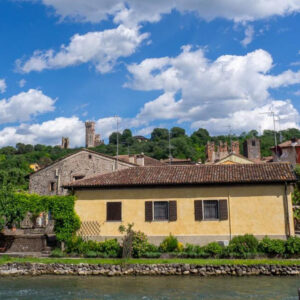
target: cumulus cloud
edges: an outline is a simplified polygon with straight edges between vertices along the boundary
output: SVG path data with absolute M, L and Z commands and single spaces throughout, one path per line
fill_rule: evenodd
M 154 0 L 150 1 L 132 0 L 88 0 L 41 0 L 45 5 L 53 7 L 58 15 L 64 18 L 68 17 L 78 21 L 89 22 L 99 22 L 106 19 L 111 16 L 114 16 L 116 22 L 120 22 L 130 24 L 136 24 L 143 21 L 155 22 L 159 20 L 163 14 L 168 14 L 174 9 L 182 13 L 189 12 L 194 12 L 200 17 L 206 20 L 210 20 L 221 17 L 238 22 L 250 21 L 277 16 L 281 16 L 300 11 L 300 4 L 298 0 L 257 0 L 253 1 L 235 0 L 212 0 L 206 1 L 184 0 Z
M 31 89 L 26 92 L 22 92 L 7 99 L 0 100 L 0 124 L 7 123 L 18 122 L 22 122 L 30 120 L 32 116 L 44 113 L 53 111 L 54 109 L 55 100 L 43 94 L 41 90 Z
M 133 64 L 127 67 L 131 75 L 131 80 L 125 86 L 135 89 L 146 91 L 161 90 L 162 94 L 156 99 L 145 104 L 135 119 L 145 121 L 173 119 L 179 122 L 190 122 L 194 128 L 202 125 L 215 132 L 217 126 L 224 131 L 223 123 L 230 124 L 235 129 L 239 131 L 243 128 L 269 128 L 273 124 L 266 115 L 258 115 L 262 112 L 268 112 L 273 105 L 281 116 L 281 127 L 298 126 L 298 112 L 288 100 L 276 100 L 271 97 L 270 90 L 300 83 L 300 71 L 296 72 L 288 70 L 277 75 L 271 75 L 273 60 L 270 54 L 263 50 L 257 50 L 243 56 L 231 55 L 222 55 L 214 61 L 207 59 L 202 49 L 193 50 L 190 46 L 185 46 L 177 57 L 168 57 L 147 59 L 138 64 Z
M 243 40 L 242 39 L 241 44 L 245 47 L 252 42 L 254 35 L 254 29 L 252 25 L 248 25 L 245 30 L 245 36 Z
M 0 79 L 0 93 L 4 93 L 5 92 L 7 87 L 5 79 Z
M 71 40 L 68 46 L 62 45 L 59 51 L 57 53 L 52 49 L 45 51 L 36 50 L 33 54 L 27 61 L 17 60 L 17 70 L 24 73 L 28 73 L 32 71 L 41 71 L 45 69 L 56 69 L 90 62 L 94 65 L 97 71 L 103 73 L 110 72 L 120 57 L 127 57 L 134 53 L 143 40 L 147 38 L 149 34 L 145 33 L 141 34 L 137 27 L 131 28 L 126 27 L 120 24 L 117 28 L 105 30 L 100 32 L 90 32 L 83 35 L 76 34 L 71 39 Z

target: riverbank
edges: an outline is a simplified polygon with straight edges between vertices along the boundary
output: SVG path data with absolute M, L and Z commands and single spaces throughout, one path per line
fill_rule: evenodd
M 177 275 L 216 276 L 256 276 L 260 275 L 269 276 L 300 276 L 300 260 L 273 260 L 269 259 L 263 260 L 207 260 L 189 259 L 177 260 L 173 259 L 163 260 L 154 259 L 144 260 L 125 260 L 91 259 L 54 259 L 48 258 L 44 259 L 40 258 L 7 258 L 0 259 L 0 276 L 35 275 L 87 275 L 110 276 L 135 275 Z

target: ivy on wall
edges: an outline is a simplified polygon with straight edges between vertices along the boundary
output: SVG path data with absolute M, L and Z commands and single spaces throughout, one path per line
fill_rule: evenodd
M 11 228 L 14 226 L 19 227 L 21 222 L 25 217 L 27 213 L 31 213 L 33 219 L 34 219 L 44 212 L 50 212 L 52 218 L 55 222 L 54 229 L 56 236 L 59 241 L 69 241 L 80 227 L 80 220 L 74 209 L 75 201 L 75 196 L 42 196 L 34 194 L 22 193 L 17 193 L 11 188 L 6 186 L 0 189 L 0 231 L 5 227 Z

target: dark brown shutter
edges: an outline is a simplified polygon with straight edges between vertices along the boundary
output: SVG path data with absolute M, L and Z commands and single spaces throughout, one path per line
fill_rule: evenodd
M 176 221 L 177 219 L 177 201 L 169 201 L 169 221 Z
M 203 219 L 203 213 L 202 204 L 202 200 L 195 200 L 194 202 L 194 206 L 195 220 L 198 221 L 202 221 Z
M 121 202 L 107 202 L 107 221 L 121 221 Z
M 228 213 L 227 200 L 219 200 L 219 219 L 222 220 L 227 220 L 228 218 Z
M 150 222 L 153 221 L 153 216 L 152 201 L 146 201 L 145 204 L 145 220 L 146 222 Z

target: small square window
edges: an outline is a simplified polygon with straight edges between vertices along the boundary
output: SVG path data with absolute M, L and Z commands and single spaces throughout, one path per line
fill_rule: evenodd
M 92 155 L 90 153 L 88 157 L 90 159 L 92 159 Z
M 252 140 L 252 146 L 255 147 L 256 145 L 256 141 L 254 140 Z
M 168 220 L 169 218 L 169 203 L 166 201 L 156 201 L 158 202 L 154 202 L 154 220 Z
M 218 200 L 205 200 L 203 204 L 204 208 L 204 219 L 208 220 L 212 220 L 220 218 L 219 217 L 219 211 L 218 204 Z

